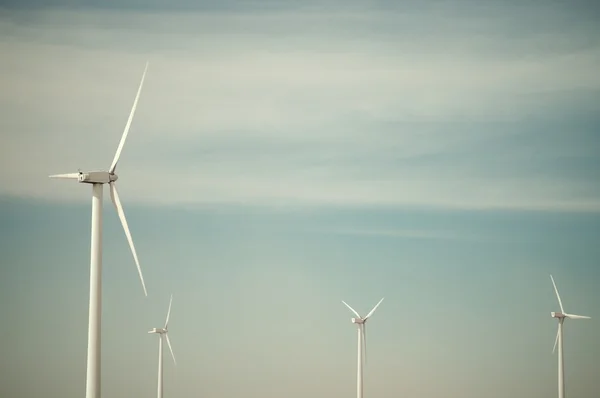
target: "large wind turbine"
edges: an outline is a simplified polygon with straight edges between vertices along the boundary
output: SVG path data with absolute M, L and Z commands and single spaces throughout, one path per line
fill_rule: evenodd
M 86 391 L 86 398 L 101 398 L 101 351 L 102 273 L 102 220 L 103 184 L 109 184 L 111 197 L 121 222 L 135 261 L 144 292 L 147 297 L 147 292 L 138 258 L 118 194 L 115 183 L 119 177 L 114 173 L 131 125 L 148 66 L 147 62 L 128 120 L 112 163 L 108 171 L 96 171 L 54 175 L 49 178 L 75 179 L 80 183 L 92 184 L 91 252 L 88 341 Z
M 358 352 L 357 375 L 357 398 L 362 398 L 363 394 L 363 349 L 364 351 L 364 361 L 366 364 L 366 322 L 373 314 L 383 300 L 383 297 L 368 314 L 363 318 L 358 313 L 344 301 L 341 302 L 348 307 L 356 316 L 356 318 L 352 318 L 352 322 L 358 325 Z
M 565 394 L 564 373 L 563 341 L 563 323 L 566 318 L 573 319 L 592 319 L 587 316 L 576 315 L 565 313 L 560 296 L 552 275 L 550 275 L 559 304 L 560 308 L 560 312 L 551 312 L 551 316 L 558 319 L 558 329 L 554 345 L 553 352 L 554 353 L 558 342 L 558 398 L 564 398 Z
M 163 328 L 154 328 L 147 333 L 152 333 L 159 334 L 158 374 L 158 380 L 157 393 L 158 398 L 162 398 L 163 394 L 163 337 L 165 338 L 170 350 L 173 360 L 176 366 L 176 361 L 171 345 L 168 334 L 168 325 L 171 308 L 172 300 L 172 294 L 171 297 L 168 311 L 165 324 Z

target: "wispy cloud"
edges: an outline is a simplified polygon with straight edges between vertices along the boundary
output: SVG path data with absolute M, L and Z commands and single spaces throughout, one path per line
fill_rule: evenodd
M 518 21 L 534 18 L 536 24 L 512 23 L 504 7 L 463 8 L 463 13 L 434 4 L 434 9 L 413 8 L 384 12 L 374 9 L 319 13 L 286 9 L 246 12 L 233 8 L 219 11 L 157 14 L 148 10 L 121 13 L 114 10 L 6 12 L 0 20 L 0 51 L 10 56 L 1 66 L 2 168 L 0 172 L 0 194 L 88 200 L 75 184 L 47 180 L 48 174 L 109 166 L 147 58 L 151 62 L 145 88 L 119 170 L 122 195 L 129 202 L 172 203 L 248 203 L 272 205 L 417 205 L 469 209 L 493 208 L 600 212 L 600 190 L 597 186 L 598 116 L 600 43 L 589 34 L 596 28 L 586 21 L 563 29 L 552 23 L 574 17 L 559 10 L 523 6 Z

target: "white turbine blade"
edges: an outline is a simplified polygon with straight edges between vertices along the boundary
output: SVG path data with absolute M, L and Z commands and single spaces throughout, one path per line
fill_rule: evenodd
M 49 178 L 58 179 L 78 179 L 79 177 L 79 173 L 65 173 L 67 174 L 62 174 L 50 175 Z
M 554 288 L 559 304 L 561 311 L 561 313 L 565 313 L 560 296 L 557 289 L 556 285 L 552 276 L 551 274 L 550 277 L 552 281 Z
M 554 345 L 552 352 L 553 353 L 554 353 L 558 342 L 559 337 L 560 329 L 558 329 L 557 332 Z
M 168 334 L 167 332 L 164 336 L 165 336 L 166 340 L 170 350 L 173 360 L 176 366 L 176 362 L 175 358 L 171 345 Z
M 120 155 L 127 137 L 132 121 L 137 105 L 142 88 L 147 70 L 148 66 L 148 61 L 146 64 L 139 87 L 131 110 L 129 117 L 122 135 L 122 137 L 114 157 L 113 161 L 109 170 L 109 173 L 113 174 L 115 170 L 120 157 Z
M 567 318 L 572 319 L 591 319 L 591 317 L 587 316 L 576 315 L 572 314 L 564 314 Z
M 125 216 L 118 194 L 115 183 L 111 181 L 110 186 L 110 190 L 111 198 L 116 209 L 121 222 L 137 267 L 140 278 L 145 295 L 147 296 L 147 292 L 141 269 L 137 255 L 130 232 Z
M 366 325 L 364 322 L 362 325 L 361 323 L 362 329 L 362 335 L 363 345 L 362 343 L 363 349 L 363 358 L 365 365 L 367 362 L 367 345 L 366 340 L 367 342 L 366 335 Z
M 384 299 L 383 297 L 376 305 L 367 315 L 364 319 L 366 320 L 367 319 L 374 313 L 377 308 L 381 303 Z
M 171 293 L 171 295 L 170 302 L 167 315 L 165 324 L 164 328 L 167 329 L 170 315 L 171 309 L 172 299 L 173 297 Z
M 342 299 L 342 303 L 348 307 L 358 318 L 361 318 L 361 316 L 351 307 L 344 301 Z

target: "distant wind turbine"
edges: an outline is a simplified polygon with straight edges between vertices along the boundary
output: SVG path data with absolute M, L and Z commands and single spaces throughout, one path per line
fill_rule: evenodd
M 170 350 L 173 360 L 176 366 L 176 361 L 171 345 L 168 334 L 168 324 L 171 310 L 172 298 L 172 294 L 171 297 L 168 310 L 165 324 L 163 328 L 154 328 L 147 333 L 153 333 L 159 335 L 159 343 L 158 366 L 158 380 L 157 393 L 158 398 L 162 398 L 163 394 L 163 337 L 165 338 Z
M 551 312 L 551 316 L 558 319 L 558 329 L 553 349 L 553 354 L 558 343 L 558 398 L 565 398 L 564 370 L 563 343 L 563 323 L 566 318 L 573 319 L 592 319 L 588 316 L 575 315 L 566 313 L 563 307 L 560 296 L 552 275 L 550 276 L 560 307 L 561 312 Z
M 366 322 L 373 314 L 384 298 L 382 298 L 368 314 L 363 318 L 358 313 L 344 301 L 341 302 L 352 311 L 356 316 L 356 318 L 352 318 L 352 323 L 358 324 L 358 352 L 357 375 L 357 398 L 362 398 L 363 394 L 363 349 L 364 351 L 364 361 L 366 364 Z
M 86 398 L 101 398 L 101 348 L 102 262 L 102 220 L 103 184 L 109 184 L 111 197 L 121 222 L 135 261 L 144 292 L 147 297 L 147 293 L 141 269 L 137 255 L 115 184 L 118 178 L 115 172 L 124 144 L 128 134 L 138 101 L 148 66 L 147 62 L 132 108 L 113 161 L 108 171 L 99 171 L 83 172 L 55 175 L 49 176 L 51 178 L 74 179 L 81 183 L 92 184 L 91 252 L 90 271 L 90 286 L 88 340 L 86 390 Z

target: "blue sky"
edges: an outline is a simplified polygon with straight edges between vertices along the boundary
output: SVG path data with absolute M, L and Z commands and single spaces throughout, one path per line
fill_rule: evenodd
M 302 2 L 190 2 L 51 2 L 4 3 L 0 8 L 0 105 L 0 273 L 0 312 L 6 325 L 0 376 L 0 396 L 80 397 L 85 390 L 91 187 L 47 179 L 49 174 L 109 167 L 147 59 L 151 62 L 137 113 L 119 165 L 119 189 L 150 294 L 145 298 L 123 233 L 105 191 L 104 240 L 103 395 L 117 398 L 155 394 L 157 337 L 145 332 L 164 323 L 170 292 L 174 295 L 170 334 L 178 365 L 165 358 L 165 393 L 170 396 L 251 397 L 349 396 L 355 393 L 356 333 L 342 299 L 365 314 L 382 296 L 386 298 L 368 325 L 369 362 L 365 372 L 365 396 L 394 397 L 546 397 L 556 393 L 556 357 L 551 352 L 557 325 L 549 313 L 559 309 L 548 274 L 553 273 L 567 311 L 592 316 L 592 321 L 569 321 L 565 328 L 567 393 L 572 397 L 599 397 L 600 347 L 597 343 L 600 271 L 600 160 L 600 32 L 597 7 L 588 2 L 424 2 L 401 6 L 386 2 Z

